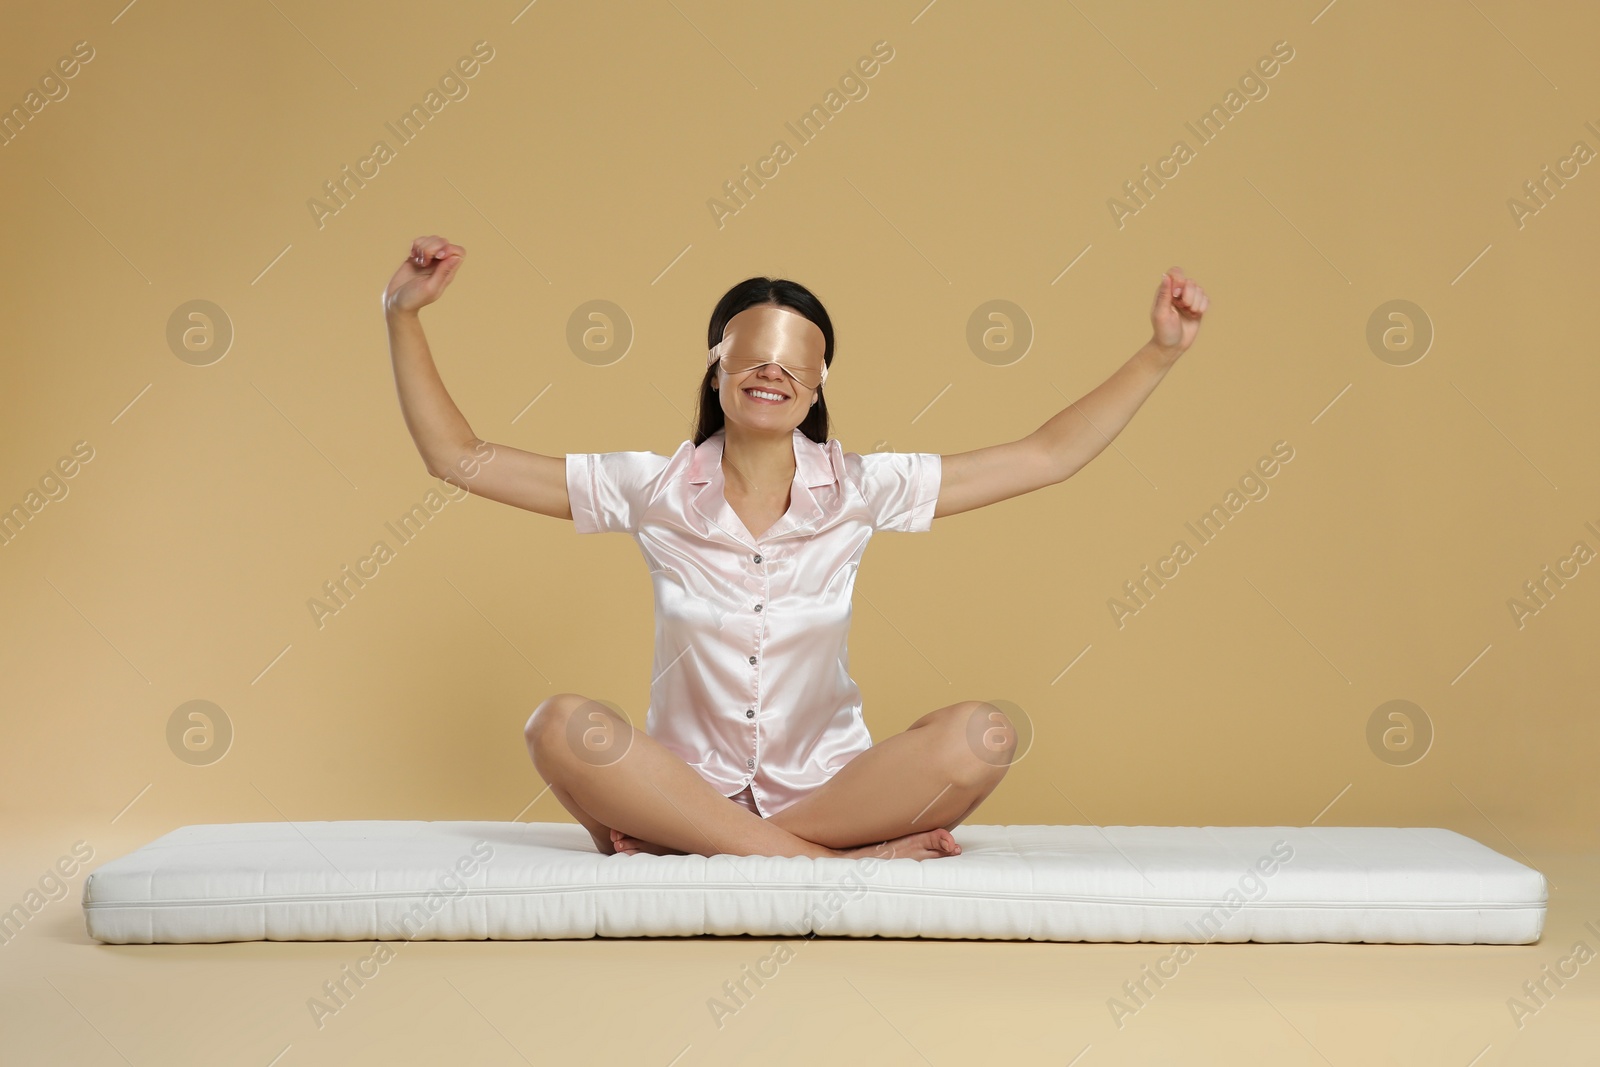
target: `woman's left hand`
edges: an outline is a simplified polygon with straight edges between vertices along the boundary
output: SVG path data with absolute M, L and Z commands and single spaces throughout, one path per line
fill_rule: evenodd
M 1176 359 L 1194 343 L 1201 324 L 1201 319 L 1208 305 L 1208 297 L 1199 285 L 1186 277 L 1180 267 L 1173 267 L 1164 274 L 1156 294 L 1151 315 L 1153 330 L 1152 342 L 1172 359 Z

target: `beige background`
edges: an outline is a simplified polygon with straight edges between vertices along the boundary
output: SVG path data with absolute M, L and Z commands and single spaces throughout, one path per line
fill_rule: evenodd
M 1149 336 L 1149 300 L 1163 268 L 1181 264 L 1212 296 L 1202 335 L 1113 446 L 1067 483 L 875 542 L 859 582 L 850 661 L 875 738 L 958 699 L 1006 699 L 1028 714 L 1036 743 L 971 822 L 1448 826 L 1541 869 L 1596 847 L 1596 565 L 1588 565 L 1520 629 L 1507 602 L 1581 543 L 1600 550 L 1593 256 L 1600 168 L 1590 162 L 1519 228 L 1507 202 L 1582 142 L 1600 152 L 1600 82 L 1591 55 L 1600 16 L 1573 2 L 1528 17 L 1507 3 L 1169 5 L 725 4 L 172 5 L 112 2 L 8 13 L 0 105 L 17 103 L 82 39 L 95 54 L 0 153 L 6 204 L 8 324 L 0 431 L 0 508 L 20 504 L 81 440 L 94 455 L 0 552 L 4 731 L 0 807 L 14 843 L 0 892 L 7 907 L 75 840 L 94 844 L 93 866 L 185 823 L 287 819 L 569 819 L 532 770 L 519 731 L 544 695 L 572 689 L 645 714 L 652 628 L 650 590 L 634 544 L 477 498 L 451 501 L 405 546 L 385 528 L 432 490 L 396 404 L 378 295 L 415 235 L 441 233 L 469 250 L 456 283 L 423 317 L 444 380 L 479 436 L 545 453 L 673 448 L 688 436 L 709 311 L 728 286 L 755 273 L 794 278 L 819 294 L 838 330 L 829 401 L 845 449 L 958 452 L 1024 435 L 1107 377 Z M 1280 440 L 1295 456 L 1150 603 L 1119 628 L 1107 602 L 1160 558 Z M 1429 1050 L 1452 1064 L 1515 1038 L 1501 1002 L 1569 946 L 1592 905 L 1472 995 L 1487 1036 Z M 1368 348 L 1368 318 L 1398 298 L 1423 308 L 1435 335 L 1424 357 L 1397 367 Z M 225 356 L 197 367 L 168 345 L 169 319 L 194 299 L 220 306 L 235 334 Z M 1425 757 L 1397 766 L 1368 745 L 1368 720 L 1392 699 L 1416 703 L 1434 732 Z M 1021 307 L 1034 340 L 1020 360 L 996 367 L 968 345 L 969 320 L 992 299 Z M 168 721 L 193 699 L 217 704 L 234 733 L 221 759 L 194 766 L 169 746 Z M 481 40 L 495 53 L 409 145 L 386 130 Z M 1209 145 L 1187 130 L 1282 40 L 1295 52 Z M 881 41 L 894 53 L 808 145 L 788 129 Z M 306 603 L 382 538 L 397 556 L 320 629 Z M 1182 138 L 1195 157 L 1119 229 L 1107 202 Z M 382 138 L 396 154 L 320 229 L 306 203 Z M 795 157 L 720 228 L 707 203 L 783 139 Z M 627 353 L 573 351 L 568 321 L 595 299 L 622 309 Z M 10 989 L 15 1009 L 86 1029 L 41 981 L 57 961 Z M 32 933 L 89 951 L 74 904 L 82 873 Z M 1084 1033 L 1107 1028 L 1100 1002 L 1138 963 L 1086 980 Z M 287 1042 L 262 1021 L 259 1060 Z M 1091 1036 L 1050 1046 L 1066 1063 Z M 144 1062 L 177 1054 L 152 1037 Z M 1323 1041 L 1356 1040 L 1329 1018 Z

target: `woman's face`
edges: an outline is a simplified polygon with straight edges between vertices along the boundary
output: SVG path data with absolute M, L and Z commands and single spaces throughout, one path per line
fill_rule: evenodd
M 773 305 L 756 305 L 732 317 L 724 328 L 722 341 L 712 353 L 718 356 L 716 386 L 726 421 L 769 432 L 794 430 L 804 420 L 816 399 L 827 369 L 824 362 L 825 340 L 819 327 L 801 314 Z

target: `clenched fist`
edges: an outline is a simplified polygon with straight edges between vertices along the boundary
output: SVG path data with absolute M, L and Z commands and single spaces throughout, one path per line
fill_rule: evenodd
M 451 281 L 464 256 L 465 249 L 437 235 L 418 237 L 413 243 L 409 255 L 396 271 L 386 287 L 383 298 L 385 312 L 415 311 L 437 300 Z
M 1164 274 L 1156 294 L 1151 315 L 1153 330 L 1152 342 L 1175 360 L 1194 342 L 1209 301 L 1201 286 L 1186 277 L 1180 267 L 1173 267 Z

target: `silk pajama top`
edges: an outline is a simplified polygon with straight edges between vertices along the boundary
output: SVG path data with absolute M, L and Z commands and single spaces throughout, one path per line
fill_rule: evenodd
M 939 453 L 845 453 L 836 438 L 819 445 L 796 428 L 792 433 L 796 465 L 788 511 L 758 539 L 751 535 L 725 498 L 721 461 L 726 432 L 721 429 L 696 447 L 686 439 L 669 458 L 645 450 L 566 455 L 566 481 L 577 533 L 623 532 L 637 542 L 652 579 L 655 611 L 654 660 L 645 732 L 686 762 L 724 795 L 732 797 L 749 785 L 760 814 L 771 817 L 805 796 L 874 743 L 863 719 L 860 689 L 849 675 L 847 641 L 856 573 L 867 542 L 875 531 L 921 532 L 930 529 L 942 475 Z

